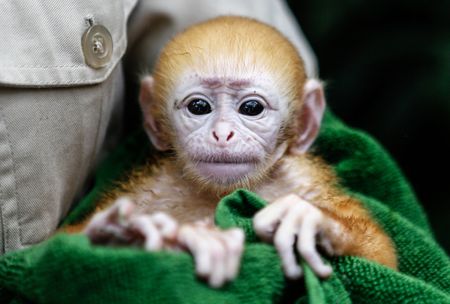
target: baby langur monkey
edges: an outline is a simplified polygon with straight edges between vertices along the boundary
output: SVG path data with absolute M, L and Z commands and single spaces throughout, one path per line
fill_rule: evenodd
M 285 275 L 292 279 L 300 277 L 302 272 L 295 254 L 300 255 L 320 277 L 328 277 L 333 270 L 321 260 L 317 247 L 332 255 L 352 255 L 364 257 L 393 268 L 397 265 L 396 254 L 391 240 L 374 221 L 360 203 L 340 190 L 334 172 L 322 161 L 306 152 L 318 134 L 325 105 L 324 93 L 320 81 L 306 78 L 304 64 L 293 45 L 275 29 L 257 21 L 241 17 L 220 17 L 193 26 L 173 38 L 163 49 L 152 75 L 142 79 L 140 101 L 145 121 L 145 128 L 156 150 L 173 152 L 139 171 L 134 172 L 130 180 L 113 192 L 105 196 L 94 214 L 83 223 L 67 228 L 68 232 L 84 231 L 95 244 L 134 244 L 151 251 L 164 249 L 185 250 L 193 255 L 198 275 L 207 279 L 211 286 L 218 287 L 237 276 L 244 242 L 244 233 L 239 229 L 221 230 L 213 225 L 214 210 L 220 198 L 239 188 L 251 190 L 270 203 L 254 216 L 254 228 L 259 238 L 274 244 L 280 256 Z

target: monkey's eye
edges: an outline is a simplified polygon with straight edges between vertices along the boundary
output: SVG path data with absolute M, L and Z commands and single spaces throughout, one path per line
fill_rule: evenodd
M 249 116 L 255 116 L 263 112 L 264 108 L 264 107 L 261 103 L 256 100 L 249 100 L 245 102 L 241 104 L 241 105 L 239 108 L 239 113 Z
M 187 107 L 189 111 L 190 112 L 195 115 L 204 115 L 212 112 L 210 104 L 206 101 L 202 99 L 194 99 L 189 103 Z

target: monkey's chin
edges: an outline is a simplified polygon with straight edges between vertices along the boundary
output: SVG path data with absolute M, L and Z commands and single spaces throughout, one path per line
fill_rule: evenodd
M 255 163 L 248 162 L 238 163 L 231 163 L 209 162 L 199 162 L 196 166 L 199 175 L 206 179 L 218 184 L 222 186 L 231 186 L 234 184 L 239 184 L 243 180 L 244 180 L 255 171 L 256 167 L 257 167 Z

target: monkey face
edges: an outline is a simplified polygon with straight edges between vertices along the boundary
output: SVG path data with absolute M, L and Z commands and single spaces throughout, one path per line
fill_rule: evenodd
M 171 121 L 175 129 L 176 139 L 175 147 L 184 163 L 189 175 L 208 184 L 212 183 L 219 187 L 242 186 L 257 179 L 269 169 L 284 152 L 287 147 L 278 145 L 278 140 L 282 127 L 288 116 L 287 108 L 281 94 L 273 89 L 270 79 L 259 76 L 236 78 L 199 75 L 195 73 L 187 73 L 179 82 L 172 98 L 173 106 Z
M 321 115 L 311 115 L 316 110 L 301 111 L 306 94 L 304 88 L 306 77 L 303 62 L 294 46 L 275 29 L 253 20 L 225 17 L 194 26 L 176 36 L 164 47 L 154 68 L 153 77 L 146 77 L 142 82 L 140 100 L 145 119 L 144 125 L 154 146 L 161 151 L 172 149 L 177 153 L 175 160 L 184 168 L 185 176 L 211 188 L 221 191 L 228 191 L 240 187 L 250 188 L 267 175 L 279 158 L 287 151 L 291 153 L 304 153 L 317 132 Z M 309 98 L 313 101 L 318 98 Z

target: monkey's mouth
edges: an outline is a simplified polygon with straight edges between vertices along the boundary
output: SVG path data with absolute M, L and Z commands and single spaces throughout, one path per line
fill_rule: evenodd
M 256 163 L 253 161 L 241 161 L 223 160 L 221 161 L 198 161 L 196 167 L 200 175 L 201 175 L 209 179 L 213 179 L 217 182 L 229 184 L 238 182 L 243 178 L 247 176 L 256 169 Z

